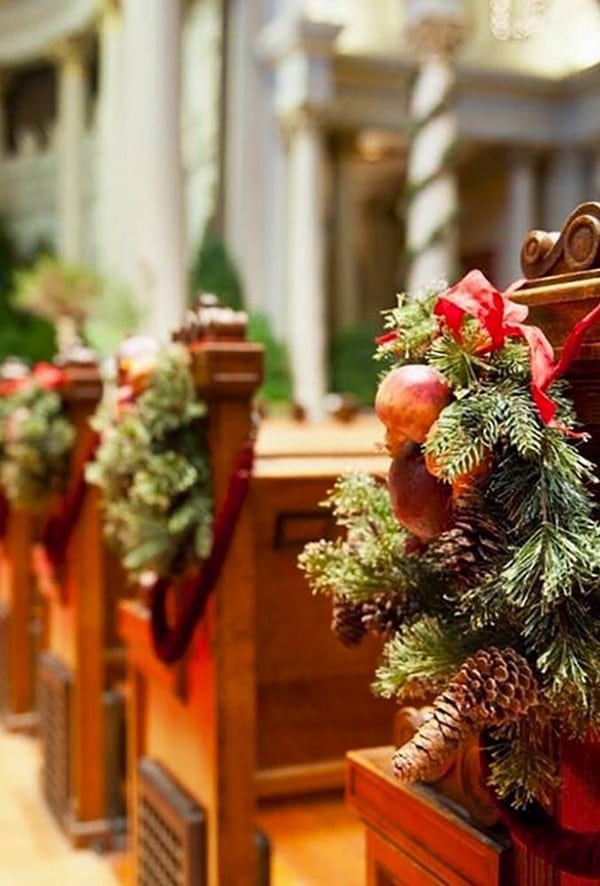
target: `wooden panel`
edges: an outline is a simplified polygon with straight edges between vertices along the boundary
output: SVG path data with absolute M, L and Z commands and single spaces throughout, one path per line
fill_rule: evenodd
M 35 719 L 35 694 L 36 672 L 35 653 L 33 647 L 32 622 L 36 613 L 36 588 L 30 565 L 32 547 L 37 521 L 33 515 L 23 510 L 11 509 L 8 518 L 6 534 L 2 546 L 2 597 L 7 607 L 9 617 L 6 625 L 8 694 L 5 722 L 9 726 L 29 728 Z
M 370 688 L 382 644 L 377 638 L 369 637 L 360 646 L 349 649 L 341 644 L 331 631 L 331 600 L 323 595 L 312 595 L 304 574 L 298 568 L 297 559 L 305 544 L 322 537 L 333 538 L 337 531 L 330 513 L 318 507 L 334 484 L 337 474 L 313 474 L 315 458 L 296 456 L 287 475 L 272 474 L 270 461 L 260 460 L 252 489 L 252 510 L 257 590 L 256 632 L 257 660 L 258 737 L 257 764 L 259 771 L 342 759 L 349 748 L 379 744 L 390 741 L 395 704 L 373 698 Z
M 7 605 L 4 601 L 0 601 L 0 717 L 4 717 L 9 711 L 10 706 L 9 685 L 9 610 Z
M 371 854 L 369 858 L 370 884 L 390 883 L 415 884 L 473 884 L 477 886 L 509 886 L 512 882 L 512 855 L 510 843 L 500 830 L 483 830 L 470 822 L 461 808 L 436 794 L 434 790 L 421 785 L 406 786 L 398 782 L 391 773 L 392 747 L 387 747 L 349 753 L 348 758 L 347 783 L 347 801 L 377 837 L 369 837 Z
M 322 677 L 298 681 L 264 683 L 258 687 L 258 769 L 265 769 L 337 759 L 341 761 L 351 744 L 369 745 L 375 737 L 389 741 L 392 734 L 392 724 L 395 707 L 393 703 L 373 697 L 369 686 L 373 671 L 359 679 L 353 674 L 327 676 L 327 661 L 324 661 Z M 319 650 L 313 646 L 317 655 Z

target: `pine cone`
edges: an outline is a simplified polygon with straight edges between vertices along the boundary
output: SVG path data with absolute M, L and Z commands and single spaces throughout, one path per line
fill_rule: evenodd
M 480 570 L 501 554 L 504 549 L 496 527 L 482 515 L 458 511 L 453 527 L 433 541 L 429 551 L 446 571 L 452 574 L 460 587 L 468 588 L 476 582 Z
M 464 662 L 459 672 L 434 702 L 428 718 L 413 739 L 396 751 L 393 762 L 396 775 L 404 781 L 426 780 L 433 777 L 444 763 L 470 735 L 486 727 L 514 720 L 538 703 L 537 682 L 527 661 L 511 648 L 501 650 L 491 648 L 479 651 Z
M 406 622 L 411 616 L 416 614 L 419 608 L 408 600 L 403 600 L 397 596 L 381 593 L 362 604 L 362 621 L 366 631 L 389 637 L 396 633 Z
M 363 609 L 361 603 L 357 603 L 341 598 L 334 598 L 332 608 L 332 619 L 331 628 L 341 642 L 347 646 L 353 646 L 358 644 L 362 640 L 366 633 L 366 629 L 362 621 Z

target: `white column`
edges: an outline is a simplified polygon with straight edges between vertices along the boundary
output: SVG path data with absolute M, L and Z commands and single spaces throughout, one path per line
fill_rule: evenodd
M 295 401 L 305 409 L 309 421 L 323 417 L 327 374 L 326 351 L 326 292 L 324 274 L 325 254 L 325 211 L 327 162 L 324 147 L 324 121 L 327 117 L 334 89 L 332 60 L 335 54 L 335 42 L 342 29 L 339 25 L 313 20 L 304 12 L 299 1 L 294 8 L 287 6 L 261 33 L 256 48 L 264 60 L 271 63 L 275 71 L 275 108 L 287 140 L 285 232 L 287 265 L 285 275 L 286 297 L 285 334 L 290 354 Z M 276 220 L 280 215 L 275 211 L 270 220 Z
M 536 175 L 535 158 L 532 152 L 523 151 L 512 151 L 509 155 L 507 164 L 506 201 L 503 231 L 500 240 L 499 269 L 499 279 L 495 282 L 503 289 L 522 275 L 520 264 L 520 252 L 523 241 L 528 232 L 536 227 L 540 227 L 539 221 L 536 217 Z
M 82 44 L 74 39 L 63 42 L 57 49 L 58 69 L 57 202 L 59 237 L 59 250 L 62 258 L 70 262 L 81 262 L 83 255 L 83 145 L 86 121 L 86 75 L 84 54 Z
M 544 179 L 544 208 L 543 227 L 547 230 L 561 230 L 566 219 L 579 203 L 591 198 L 587 190 L 587 165 L 585 152 L 580 149 L 572 148 L 556 149 L 549 157 Z
M 123 275 L 123 184 L 123 69 L 122 22 L 120 10 L 114 0 L 103 0 L 99 31 L 99 100 L 100 104 L 98 125 L 99 175 L 98 257 L 101 271 L 117 279 Z
M 127 69 L 126 76 L 126 180 L 124 184 L 127 198 L 128 252 L 129 277 L 142 305 L 146 332 L 165 340 L 181 320 L 185 302 L 185 270 L 183 264 L 183 216 L 181 131 L 180 122 L 181 79 L 181 0 L 124 0 Z
M 288 272 L 287 276 L 288 306 L 286 327 L 296 402 L 306 410 L 307 418 L 312 421 L 322 419 L 324 412 L 324 397 L 326 392 L 325 317 L 326 298 L 324 273 L 325 233 L 324 205 L 325 167 L 323 136 L 317 121 L 312 114 L 297 112 L 289 130 L 288 179 Z
M 419 56 L 419 64 L 410 102 L 409 116 L 412 133 L 407 159 L 406 246 L 408 260 L 407 291 L 414 294 L 421 288 L 441 278 L 450 280 L 457 270 L 458 246 L 457 218 L 458 200 L 454 155 L 457 147 L 457 124 L 454 105 L 455 69 L 454 55 L 464 36 L 464 12 L 461 0 L 436 0 L 426 3 L 416 0 L 410 0 L 406 12 L 407 33 Z
M 267 154 L 267 142 L 274 124 L 272 110 L 264 107 L 268 88 L 267 79 L 258 62 L 255 49 L 256 39 L 263 23 L 263 11 L 259 2 L 237 2 L 229 4 L 227 36 L 226 117 L 225 129 L 227 138 L 224 169 L 225 181 L 225 230 L 227 242 L 243 278 L 245 301 L 250 310 L 264 307 L 267 274 L 269 245 L 266 240 L 267 188 L 272 172 Z M 254 236 L 247 236 L 250 228 Z

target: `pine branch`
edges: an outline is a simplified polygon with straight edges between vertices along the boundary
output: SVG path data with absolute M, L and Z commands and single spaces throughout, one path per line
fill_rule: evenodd
M 531 710 L 527 715 L 501 727 L 494 729 L 491 734 L 495 742 L 491 752 L 490 775 L 489 783 L 500 798 L 509 800 L 510 804 L 516 808 L 525 807 L 534 800 L 545 806 L 549 803 L 559 783 L 556 763 L 546 750 L 548 731 L 548 724 L 542 710 L 538 707 Z
M 395 338 L 378 346 L 375 355 L 376 360 L 393 359 L 396 365 L 422 362 L 433 340 L 438 334 L 438 323 L 433 314 L 433 306 L 440 292 L 446 287 L 441 281 L 439 284 L 423 291 L 410 299 L 406 294 L 399 295 L 397 307 L 384 313 L 384 330 L 395 335 Z
M 456 673 L 463 661 L 472 650 L 456 624 L 448 624 L 432 617 L 425 616 L 402 630 L 385 645 L 380 664 L 376 671 L 376 679 L 373 685 L 373 690 L 376 694 L 386 698 L 395 698 L 402 704 L 405 689 L 412 696 L 415 680 L 421 688 L 426 687 L 433 693 L 438 691 L 443 684 Z

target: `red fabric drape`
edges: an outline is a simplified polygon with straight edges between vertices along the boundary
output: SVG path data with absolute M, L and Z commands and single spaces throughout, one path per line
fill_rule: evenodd
M 101 440 L 96 432 L 91 432 L 77 472 L 73 478 L 63 500 L 62 506 L 59 512 L 49 519 L 42 536 L 42 543 L 51 565 L 55 569 L 61 566 L 64 561 L 71 536 L 81 513 L 87 488 L 85 473 L 86 466 L 92 461 Z
M 564 743 L 562 772 L 563 778 L 562 823 L 550 815 L 538 804 L 532 804 L 524 810 L 516 810 L 492 794 L 493 800 L 502 821 L 514 839 L 555 869 L 574 878 L 595 879 L 600 878 L 600 776 L 597 770 L 587 768 L 584 762 L 590 745 L 580 742 Z M 488 781 L 490 771 L 488 755 L 490 747 L 493 743 L 488 736 L 484 736 L 481 749 L 481 760 L 484 777 Z M 569 886 L 579 883 L 579 879 L 572 879 Z M 596 746 L 596 761 L 600 755 L 600 748 Z

